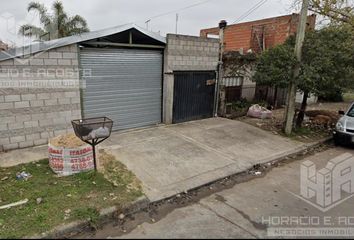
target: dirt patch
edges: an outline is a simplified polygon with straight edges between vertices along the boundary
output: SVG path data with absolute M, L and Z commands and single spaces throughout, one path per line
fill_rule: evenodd
M 70 134 L 61 135 L 52 139 L 51 138 L 49 142 L 54 146 L 71 148 L 80 147 L 85 145 L 87 144 L 80 139 L 73 133 L 68 133 Z
M 305 143 L 316 141 L 331 135 L 333 127 L 339 118 L 338 110 L 346 110 L 351 103 L 345 102 L 340 103 L 322 103 L 312 104 L 308 106 L 306 113 L 306 118 L 304 122 L 303 127 L 295 130 L 291 136 L 294 139 Z M 260 128 L 264 130 L 270 131 L 274 134 L 279 135 L 284 135 L 282 131 L 284 118 L 284 108 L 272 110 L 272 119 L 265 119 L 251 118 L 246 116 L 235 119 Z

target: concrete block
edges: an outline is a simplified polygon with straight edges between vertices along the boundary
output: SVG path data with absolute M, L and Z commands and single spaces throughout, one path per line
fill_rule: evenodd
M 21 101 L 21 95 L 6 95 L 5 98 L 5 102 L 12 102 Z
M 16 136 L 14 137 L 10 137 L 10 143 L 14 143 L 23 142 L 25 141 L 25 136 Z
M 30 141 L 20 142 L 19 144 L 19 148 L 23 148 L 30 147 L 34 146 L 34 141 L 32 140 L 28 140 Z
M 4 131 L 8 130 L 8 125 L 6 124 L 0 124 L 0 131 Z
M 8 60 L 6 60 L 1 62 L 0 65 L 3 66 L 13 66 L 14 64 L 14 60 L 12 59 Z
M 0 117 L 0 123 L 3 124 L 7 123 L 11 123 L 15 122 L 15 116 L 12 116 L 8 117 Z
M 78 97 L 73 97 L 75 98 L 71 98 L 71 102 L 72 104 L 76 104 L 80 103 L 80 98 Z
M 70 98 L 78 96 L 77 92 L 65 92 L 65 97 Z
M 76 59 L 72 59 L 71 62 L 72 62 L 72 66 L 78 66 L 79 65 L 79 61 Z
M 15 108 L 27 108 L 31 105 L 29 105 L 29 101 L 22 101 L 20 102 L 15 102 Z
M 63 59 L 76 59 L 77 57 L 77 53 L 69 52 L 64 52 L 63 55 Z
M 50 137 L 49 132 L 41 132 L 40 134 L 40 138 L 45 139 L 45 138 L 49 138 Z
M 36 95 L 34 94 L 21 94 L 21 100 L 23 101 L 36 100 Z
M 47 52 L 42 52 L 35 54 L 35 58 L 38 59 L 44 59 L 49 58 L 49 53 Z
M 39 140 L 34 140 L 34 145 L 43 145 L 48 143 L 48 139 L 37 139 Z
M 15 121 L 18 122 L 22 122 L 31 120 L 31 115 L 21 115 L 19 114 L 15 116 Z
M 42 100 L 33 100 L 35 101 L 30 101 L 30 106 L 33 107 L 39 107 L 44 106 L 44 101 Z
M 23 128 L 23 122 L 14 122 L 12 123 L 8 123 L 9 130 L 12 130 L 19 129 Z
M 62 54 L 63 53 L 59 52 L 50 51 L 49 54 L 49 58 L 52 59 L 62 59 Z
M 38 119 L 37 121 L 35 120 L 33 121 L 25 121 L 24 123 L 24 127 L 27 128 L 38 127 L 39 126 Z
M 53 121 L 54 125 L 66 124 L 67 122 L 66 118 L 60 117 L 62 118 L 54 118 Z
M 62 66 L 62 65 L 66 66 L 70 66 L 72 64 L 70 59 L 58 59 L 58 65 Z
M 71 45 L 67 46 L 61 47 L 55 49 L 56 52 L 69 52 L 73 49 L 71 49 Z
M 46 106 L 51 106 L 59 104 L 58 103 L 57 99 L 51 99 L 47 100 L 44 100 L 45 107 Z
M 53 120 L 51 119 L 41 119 L 43 120 L 39 120 L 39 124 L 41 127 L 53 125 Z
M 4 96 L 0 96 L 0 103 L 5 101 L 5 97 Z
M 70 104 L 71 103 L 70 98 L 59 98 L 58 101 L 60 105 Z
M 50 99 L 50 93 L 40 93 L 38 94 L 37 95 L 37 99 L 39 100 L 43 100 Z
M 29 64 L 29 59 L 17 58 L 15 58 L 14 61 L 14 66 L 28 66 Z
M 43 59 L 31 59 L 29 62 L 31 66 L 43 66 L 44 64 L 44 63 Z
M 33 134 L 29 134 L 25 136 L 26 140 L 27 141 L 32 140 L 36 140 L 41 138 L 40 133 L 35 133 Z
M 60 117 L 60 112 L 49 112 L 45 113 L 45 118 L 48 119 L 53 119 L 59 117 Z
M 50 92 L 51 98 L 51 99 L 56 98 L 64 98 L 65 96 L 65 92 L 52 92 L 51 94 Z
M 55 57 L 55 59 L 44 59 L 44 64 L 46 65 L 53 66 L 57 66 L 58 65 L 58 61 Z
M 8 102 L 10 103 L 0 103 L 0 110 L 11 109 L 13 109 L 14 105 L 12 102 Z
M 32 114 L 31 116 L 31 120 L 40 120 L 45 118 L 45 113 L 38 113 L 36 114 Z
M 12 123 L 8 123 L 8 129 L 11 130 L 22 129 L 23 127 L 23 122 L 14 122 Z
M 14 143 L 10 144 L 5 144 L 3 145 L 3 149 L 6 151 L 16 149 L 19 147 L 18 143 Z
M 66 129 L 62 130 L 58 130 L 54 131 L 54 135 L 57 136 L 62 135 L 67 133 Z
M 0 145 L 9 144 L 10 144 L 10 139 L 8 138 L 0 138 Z

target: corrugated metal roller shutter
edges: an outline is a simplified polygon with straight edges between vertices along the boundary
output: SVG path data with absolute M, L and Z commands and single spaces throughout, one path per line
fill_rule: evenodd
M 86 87 L 83 92 L 83 99 L 84 117 L 109 116 L 114 122 L 114 130 L 126 129 L 151 125 L 156 124 L 161 122 L 162 71 L 162 52 L 155 50 L 121 49 L 105 49 L 85 48 L 80 51 L 81 59 L 81 66 L 83 70 L 82 78 L 86 81 Z M 92 73 L 88 74 L 89 70 Z

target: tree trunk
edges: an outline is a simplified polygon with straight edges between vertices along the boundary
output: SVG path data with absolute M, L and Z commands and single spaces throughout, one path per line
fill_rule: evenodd
M 308 91 L 304 91 L 303 99 L 302 101 L 301 108 L 298 114 L 296 122 L 296 127 L 299 128 L 300 128 L 303 122 L 304 118 L 307 105 L 307 101 L 309 94 L 309 92 Z
M 277 105 L 278 95 L 277 97 L 278 93 L 278 88 L 276 85 L 274 89 L 273 105 L 274 109 L 278 108 L 277 107 Z

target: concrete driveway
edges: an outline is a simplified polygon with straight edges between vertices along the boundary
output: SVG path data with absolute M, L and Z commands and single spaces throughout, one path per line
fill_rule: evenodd
M 144 192 L 151 201 L 156 201 L 191 189 L 230 175 L 247 170 L 255 164 L 268 162 L 298 150 L 304 144 L 287 139 L 237 121 L 220 118 L 213 118 L 174 125 L 163 126 L 115 134 L 102 145 L 118 158 L 117 159 L 126 165 L 142 181 Z

